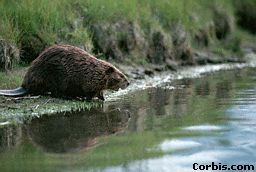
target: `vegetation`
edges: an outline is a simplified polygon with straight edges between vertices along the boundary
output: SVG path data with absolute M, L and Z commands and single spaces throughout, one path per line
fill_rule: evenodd
M 4 39 L 15 44 L 21 51 L 21 60 L 29 62 L 35 58 L 44 48 L 55 43 L 67 43 L 76 45 L 84 48 L 88 51 L 96 53 L 103 53 L 106 58 L 110 56 L 117 59 L 120 59 L 118 52 L 114 52 L 116 47 L 105 48 L 99 45 L 99 39 L 115 39 L 110 36 L 117 37 L 117 45 L 122 53 L 121 56 L 134 57 L 142 59 L 146 59 L 148 55 L 139 53 L 139 52 L 146 48 L 141 48 L 137 53 L 129 52 L 123 53 L 122 43 L 126 38 L 127 31 L 124 29 L 123 33 L 115 35 L 114 32 L 118 31 L 105 26 L 108 30 L 102 30 L 98 31 L 96 26 L 105 23 L 112 25 L 123 23 L 128 23 L 137 24 L 144 36 L 145 42 L 150 43 L 151 33 L 161 31 L 167 39 L 174 41 L 177 33 L 173 33 L 174 28 L 181 26 L 187 34 L 186 39 L 191 45 L 190 47 L 198 48 L 196 40 L 200 42 L 207 40 L 207 45 L 214 46 L 218 43 L 214 32 L 219 28 L 221 33 L 229 32 L 233 28 L 235 9 L 234 1 L 230 0 L 220 1 L 216 0 L 210 1 L 199 0 L 195 1 L 179 0 L 162 0 L 158 1 L 152 0 L 124 0 L 120 1 L 114 0 L 55 0 L 2 0 L 0 3 L 0 39 Z M 103 37 L 96 34 L 101 31 L 108 32 Z M 120 40 L 120 35 L 124 35 L 124 39 Z M 168 48 L 172 46 L 167 40 Z M 212 32 L 212 25 L 216 30 Z M 222 26 L 215 25 L 220 22 Z M 149 51 L 150 47 L 144 51 Z M 152 62 L 158 60 L 148 60 Z M 124 25 L 120 28 L 127 26 Z M 205 39 L 203 35 L 206 35 Z
M 254 16 L 253 10 L 249 10 L 252 14 L 245 15 L 242 10 L 252 8 L 253 5 L 251 0 L 241 1 L 235 1 L 229 0 L 221 1 L 215 0 L 211 1 L 199 0 L 195 1 L 179 0 L 106 0 L 7 0 L 0 0 L 0 40 L 5 40 L 19 49 L 22 62 L 30 62 L 46 47 L 56 43 L 67 43 L 82 47 L 88 51 L 97 54 L 101 58 L 107 59 L 111 57 L 122 62 L 145 64 L 149 62 L 154 63 L 164 63 L 167 58 L 185 62 L 180 64 L 192 64 L 191 55 L 191 49 L 199 49 L 211 51 L 216 54 L 222 56 L 227 56 L 231 53 L 241 54 L 240 47 L 243 38 L 249 42 L 253 42 L 255 38 L 245 31 L 235 27 L 235 14 L 238 14 L 239 22 L 244 15 L 247 19 Z M 8 73 L 0 73 L 0 85 L 0 89 L 14 88 L 20 85 L 25 72 L 24 67 L 18 67 L 18 69 Z M 24 106 L 29 112 L 30 106 Z M 9 109 L 3 109 L 5 114 Z M 1 51 L 4 47 L 0 47 L 0 56 Z M 28 113 L 25 109 L 24 114 Z
M 0 72 L 0 81 L 5 81 L 0 83 L 0 88 L 2 89 L 6 89 L 15 88 L 21 85 L 23 78 L 23 74 L 24 76 L 23 71 L 22 73 L 20 69 L 19 72 L 19 74 L 17 71 L 10 73 L 7 74 L 3 72 Z
M 255 83 L 248 73 L 241 74 L 231 71 L 209 76 L 209 78 L 197 79 L 185 83 L 195 82 L 191 85 L 182 83 L 182 89 L 170 90 L 166 89 L 163 94 L 154 93 L 156 97 L 149 97 L 154 88 L 129 94 L 126 99 L 115 102 L 106 102 L 103 107 L 101 102 L 86 102 L 71 100 L 66 100 L 49 97 L 12 98 L 0 97 L 0 142 L 4 143 L 4 132 L 10 142 L 8 149 L 3 147 L 0 156 L 1 165 L 0 171 L 48 171 L 74 169 L 78 171 L 91 170 L 100 170 L 104 167 L 130 163 L 135 160 L 139 160 L 171 154 L 173 150 L 164 153 L 158 146 L 166 139 L 170 140 L 177 137 L 186 138 L 209 134 L 182 130 L 183 127 L 202 124 L 223 125 L 227 124 L 226 117 L 227 109 L 232 103 L 230 98 L 234 97 L 235 93 L 247 88 L 255 86 Z M 20 50 L 22 64 L 30 62 L 46 47 L 56 43 L 67 43 L 81 47 L 92 53 L 97 54 L 100 58 L 113 59 L 122 62 L 146 64 L 144 63 L 164 63 L 166 59 L 176 60 L 182 64 L 193 64 L 192 54 L 193 50 L 208 51 L 224 57 L 234 53 L 241 56 L 240 48 L 243 41 L 252 42 L 256 40 L 247 30 L 251 32 L 255 31 L 251 22 L 255 18 L 254 1 L 246 0 L 156 0 L 0 0 L 0 40 L 5 40 Z M 42 146 L 33 141 L 28 129 L 30 123 L 20 124 L 20 122 L 32 120 L 44 114 L 54 114 L 58 112 L 63 116 L 67 116 L 66 111 L 80 110 L 84 113 L 93 108 L 102 111 L 103 117 L 114 108 L 118 113 L 113 116 L 120 116 L 122 109 L 131 110 L 132 114 L 128 128 L 119 128 L 122 132 L 108 136 L 100 122 L 89 116 L 84 115 L 82 120 L 96 124 L 87 131 L 92 140 L 92 145 L 96 149 L 88 149 L 84 145 L 88 137 L 81 137 L 82 149 L 72 150 L 76 153 L 70 152 L 60 153 L 46 152 Z M 24 66 L 14 65 L 19 69 L 5 73 L 0 71 L 0 89 L 14 88 L 20 85 L 25 72 Z M 85 131 L 79 131 L 85 123 L 79 123 L 71 118 L 57 118 L 60 122 L 64 121 L 75 135 L 67 138 L 79 143 L 79 136 L 84 136 Z M 45 128 L 55 139 L 57 130 L 65 134 L 65 129 L 56 125 L 56 131 L 51 128 Z M 93 135 L 93 130 L 99 125 L 104 130 L 102 135 Z M 5 124 L 16 124 L 6 129 Z M 218 105 L 219 101 L 225 101 L 225 104 Z M 67 146 L 69 142 L 59 141 Z M 224 89 L 226 84 L 231 87 Z M 93 117 L 98 114 L 91 113 Z M 222 139 L 224 145 L 226 140 Z M 78 127 L 73 126 L 74 122 Z
M 237 9 L 236 14 L 237 12 L 238 24 L 239 26 L 255 34 L 256 32 L 256 22 L 255 24 L 256 16 L 256 10 L 255 12 L 256 1 L 250 0 L 236 0 L 235 5 Z

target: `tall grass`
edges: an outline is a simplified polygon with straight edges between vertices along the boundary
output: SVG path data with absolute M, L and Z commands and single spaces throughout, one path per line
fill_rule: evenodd
M 36 36 L 50 44 L 54 43 L 58 38 L 65 39 L 70 32 L 74 32 L 72 37 L 72 41 L 77 42 L 76 38 L 80 38 L 77 40 L 81 43 L 80 37 L 84 38 L 89 39 L 89 37 L 86 29 L 82 29 L 78 31 L 72 28 L 73 21 L 77 18 L 75 11 L 70 7 L 71 0 L 8 0 L 2 0 L 0 3 L 0 24 L 1 22 L 0 31 L 0 37 L 5 39 L 14 40 L 17 44 L 21 43 L 19 41 L 28 39 L 32 36 Z
M 56 34 L 58 30 L 64 26 L 63 20 L 64 22 L 63 16 L 64 16 L 58 8 L 60 6 L 60 2 L 53 0 L 34 1 L 28 0 L 3 0 L 0 6 L 0 16 L 4 16 L 5 19 L 4 22 L 6 21 L 11 22 L 12 27 L 19 32 L 16 36 L 21 37 L 16 40 L 18 40 L 22 37 L 30 35 L 37 34 L 42 37 L 46 38 L 47 38 L 47 41 L 50 41 L 52 37 Z M 5 38 L 4 32 L 0 35 Z M 44 36 L 47 34 L 47 36 L 45 37 Z
M 193 1 L 187 0 L 0 0 L 0 39 L 7 39 L 15 43 L 20 46 L 21 42 L 29 42 L 32 36 L 36 36 L 43 40 L 48 46 L 56 42 L 63 42 L 82 45 L 88 49 L 93 47 L 90 26 L 97 23 L 107 22 L 112 24 L 118 21 L 124 20 L 138 23 L 144 29 L 159 27 L 159 25 L 169 32 L 173 25 L 179 23 L 182 25 L 189 31 L 203 27 L 206 23 L 211 21 L 213 17 L 213 8 L 216 6 L 220 6 L 227 11 L 228 14 L 233 15 L 233 4 L 232 0 L 227 0 L 223 1 L 217 0 L 208 1 L 204 0 L 197 0 Z

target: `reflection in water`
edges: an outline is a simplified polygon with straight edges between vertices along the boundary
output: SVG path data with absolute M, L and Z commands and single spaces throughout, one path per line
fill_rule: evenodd
M 208 96 L 210 93 L 210 84 L 208 80 L 206 80 L 202 79 L 202 83 L 197 85 L 196 84 L 195 92 L 197 95 L 204 96 Z
M 95 137 L 102 136 L 116 133 L 124 130 L 128 123 L 130 116 L 127 111 L 122 112 L 118 109 L 111 110 L 106 113 L 98 109 L 92 109 L 87 111 L 67 113 L 63 114 L 58 114 L 50 116 L 44 116 L 40 118 L 36 118 L 31 121 L 27 124 L 23 126 L 13 126 L 0 129 L 0 150 L 5 150 L 10 149 L 20 143 L 21 136 L 25 137 L 29 136 L 30 140 L 37 145 L 41 147 L 48 152 L 64 152 L 77 151 L 77 150 L 93 146 L 96 142 L 95 141 Z
M 38 161 L 42 162 L 41 166 L 56 169 L 62 171 L 67 168 L 71 171 L 148 171 L 191 171 L 191 166 L 194 162 L 205 163 L 215 161 L 229 164 L 251 162 L 255 159 L 256 146 L 254 137 L 255 133 L 256 85 L 256 70 L 247 68 L 233 71 L 224 71 L 195 79 L 185 79 L 174 81 L 164 88 L 154 87 L 132 92 L 118 100 L 104 103 L 103 107 L 75 113 L 57 114 L 36 119 L 16 127 L 6 127 L 0 128 L 0 150 L 4 153 L 0 154 L 0 162 L 7 162 L 21 153 L 26 156 L 12 162 L 11 164 L 28 159 L 29 163 L 34 156 L 40 157 Z M 91 147 L 97 143 L 96 147 L 83 152 L 84 148 Z M 25 145 L 30 148 L 19 151 Z M 29 165 L 25 165 L 21 168 L 28 169 Z M 39 167 L 38 162 L 33 165 Z M 12 167 L 6 166 L 5 170 Z M 178 89 L 167 89 L 173 87 Z
M 118 109 L 105 113 L 97 109 L 91 109 L 91 110 L 73 113 L 58 114 L 51 116 L 45 116 L 39 119 L 35 119 L 31 121 L 31 123 L 26 126 L 30 137 L 34 142 L 42 147 L 49 152 L 66 152 L 73 151 L 89 147 L 95 144 L 95 137 L 100 136 L 107 135 L 115 133 L 124 129 L 128 122 L 129 114 L 125 112 L 121 113 Z
M 220 99 L 223 98 L 230 98 L 230 90 L 232 90 L 232 83 L 231 81 L 223 80 L 225 81 L 219 82 L 216 86 L 216 98 Z
M 165 106 L 170 104 L 169 100 L 170 96 L 170 92 L 167 90 L 159 88 L 153 88 L 155 89 L 150 89 L 148 93 L 149 95 L 150 106 L 152 107 L 151 109 L 155 111 L 154 114 L 157 115 L 165 115 L 166 113 Z
M 172 94 L 171 98 L 173 101 L 173 105 L 172 103 L 170 109 L 173 109 L 172 112 L 173 115 L 179 116 L 186 113 L 187 112 L 188 98 L 188 97 L 192 95 L 193 91 L 191 88 L 191 82 L 188 82 L 188 80 L 182 80 L 177 82 L 177 85 L 182 85 L 185 87 L 183 89 L 179 89 Z M 187 85 L 185 85 L 183 84 L 187 83 Z M 182 83 L 179 83 L 180 82 Z
M 0 128 L 0 152 L 5 150 L 9 150 L 16 146 L 16 145 L 20 144 L 22 133 L 22 128 L 17 126 L 8 126 L 10 127 Z

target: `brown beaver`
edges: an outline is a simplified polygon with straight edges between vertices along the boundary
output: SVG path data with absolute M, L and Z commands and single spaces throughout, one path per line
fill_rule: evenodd
M 39 95 L 50 94 L 54 96 L 77 97 L 86 97 L 86 99 L 90 100 L 94 97 L 104 100 L 103 94 L 103 90 L 117 90 L 120 88 L 124 89 L 130 84 L 126 76 L 119 70 L 111 64 L 105 61 L 100 60 L 81 49 L 70 45 L 55 45 L 45 50 L 33 61 L 26 74 L 23 81 L 22 86 L 14 90 L 0 90 L 0 95 L 11 96 L 19 96 L 27 94 Z

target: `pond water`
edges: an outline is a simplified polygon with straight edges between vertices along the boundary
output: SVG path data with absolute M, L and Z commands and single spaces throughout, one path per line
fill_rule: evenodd
M 132 91 L 116 99 L 110 97 L 99 107 L 77 112 L 46 115 L 26 121 L 22 124 L 0 126 L 0 171 L 65 171 L 75 171 L 135 172 L 139 171 L 151 172 L 172 171 L 176 172 L 193 171 L 193 167 L 203 169 L 207 165 L 214 163 L 221 167 L 235 165 L 254 165 L 256 170 L 256 68 L 243 68 L 209 73 L 193 79 L 186 78 L 164 82 L 158 85 L 148 83 L 147 87 Z M 213 169 L 209 168 L 208 171 L 219 171 Z

